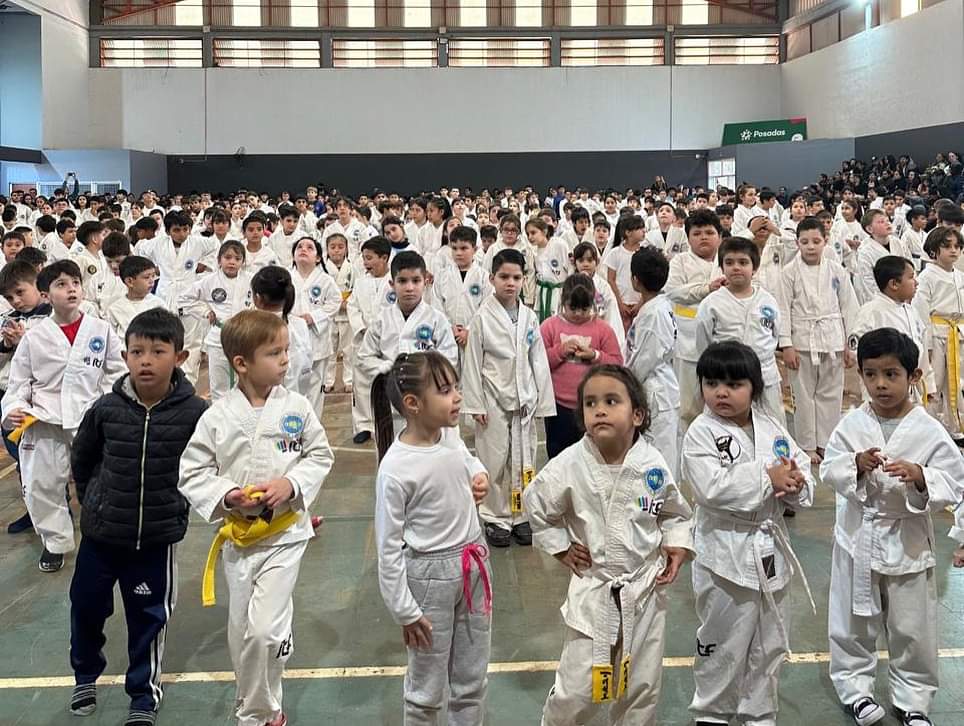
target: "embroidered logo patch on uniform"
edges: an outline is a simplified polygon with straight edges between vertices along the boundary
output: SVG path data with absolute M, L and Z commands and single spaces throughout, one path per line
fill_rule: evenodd
M 312 297 L 316 298 L 320 297 L 321 293 L 321 287 L 317 285 L 310 288 L 310 293 Z
M 195 264 L 194 260 L 189 259 L 185 261 L 184 265 L 184 269 L 187 270 L 191 270 L 194 268 Z
M 559 262 L 557 259 L 554 259 L 550 260 L 550 265 L 553 269 L 557 269 L 559 266 Z
M 648 488 L 655 494 L 663 487 L 665 477 L 663 469 L 657 467 L 647 471 L 645 475 L 645 481 Z
M 727 466 L 733 463 L 739 458 L 742 453 L 739 443 L 733 439 L 731 435 L 725 435 L 714 438 L 718 453 L 721 466 Z
M 851 335 L 848 339 L 848 346 L 852 351 L 856 351 L 858 346 L 858 339 L 856 335 Z
M 394 304 L 397 300 L 397 295 L 393 290 L 388 292 L 386 296 L 386 300 L 388 304 Z
M 788 440 L 784 437 L 781 436 L 774 439 L 773 446 L 773 452 L 776 457 L 790 457 L 790 448 Z
M 302 432 L 304 425 L 304 421 L 302 417 L 296 414 L 286 414 L 281 420 L 281 432 L 290 437 L 298 436 Z
M 97 270 L 97 266 L 92 264 L 88 266 L 87 270 L 88 274 L 92 274 L 90 275 L 96 274 Z
M 216 288 L 212 290 L 211 297 L 213 302 L 217 303 L 221 303 L 225 301 L 227 297 L 227 293 L 225 289 L 221 288 Z
M 527 333 L 527 344 L 531 346 L 534 342 L 535 338 L 535 329 L 529 329 Z
M 479 296 L 481 293 L 481 286 L 477 284 L 470 285 L 469 291 L 472 296 Z
M 761 306 L 760 312 L 764 319 L 772 321 L 776 319 L 776 311 L 768 305 Z
M 105 342 L 104 338 L 97 336 L 99 337 L 93 337 L 89 342 L 89 349 L 94 353 L 99 353 L 104 350 L 105 346 Z

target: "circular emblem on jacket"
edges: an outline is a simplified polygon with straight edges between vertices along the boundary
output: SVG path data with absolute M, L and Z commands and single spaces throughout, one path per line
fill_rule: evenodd
M 90 264 L 87 268 L 87 273 L 91 275 L 96 274 L 98 270 L 96 265 Z
M 195 265 L 194 261 L 190 259 L 189 259 L 185 261 L 184 265 L 184 269 L 189 271 L 194 269 Z
M 392 290 L 386 294 L 386 300 L 388 304 L 395 304 L 397 300 L 397 294 Z
M 99 353 L 103 351 L 105 347 L 105 342 L 104 338 L 98 336 L 92 338 L 89 342 L 89 349 L 94 353 Z
M 290 437 L 298 436 L 302 431 L 304 427 L 304 421 L 302 417 L 296 414 L 286 414 L 281 420 L 281 429 L 284 434 Z
M 227 293 L 225 289 L 220 287 L 212 290 L 211 297 L 213 302 L 218 303 L 223 303 L 227 298 Z
M 310 289 L 310 295 L 314 298 L 320 297 L 322 291 L 320 286 L 316 285 Z
M 481 286 L 477 284 L 472 284 L 469 289 L 470 295 L 478 297 L 481 293 Z
M 665 478 L 664 471 L 660 468 L 657 467 L 649 470 L 646 472 L 645 477 L 646 484 L 652 493 L 657 493 L 663 486 Z
M 527 331 L 527 336 L 526 338 L 527 342 L 530 346 L 534 343 L 535 337 L 535 330 L 531 328 Z
M 432 329 L 428 324 L 423 324 L 416 329 L 416 339 L 423 342 L 430 341 L 432 336 Z
M 773 446 L 773 452 L 776 457 L 789 457 L 791 452 L 788 440 L 784 437 L 781 436 L 774 439 Z

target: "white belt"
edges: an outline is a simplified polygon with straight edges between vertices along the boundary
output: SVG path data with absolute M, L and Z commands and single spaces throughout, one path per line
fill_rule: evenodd
M 808 339 L 811 358 L 811 362 L 815 365 L 819 364 L 819 355 L 817 343 L 817 328 L 826 327 L 832 323 L 836 324 L 843 320 L 842 316 L 838 313 L 819 317 L 806 317 L 800 318 L 800 322 L 809 325 L 809 330 Z M 829 355 L 832 360 L 836 358 L 836 354 L 833 350 L 829 350 Z
M 865 508 L 862 514 L 862 520 L 853 545 L 852 613 L 856 615 L 866 617 L 874 616 L 880 614 L 880 608 L 873 596 L 872 563 L 874 536 L 873 522 L 878 519 L 902 519 L 906 517 L 892 514 L 881 514 L 878 510 Z

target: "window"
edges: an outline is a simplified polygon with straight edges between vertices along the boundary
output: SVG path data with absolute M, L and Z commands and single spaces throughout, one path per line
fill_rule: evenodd
M 707 189 L 714 190 L 720 186 L 724 186 L 731 190 L 736 188 L 735 180 L 736 176 L 735 171 L 735 158 L 727 158 L 718 160 L 710 160 L 708 163 L 708 180 Z
M 487 0 L 460 0 L 459 7 L 459 25 L 463 27 L 483 27 L 487 25 Z
M 682 0 L 680 22 L 683 25 L 704 25 L 709 23 L 709 3 L 705 0 Z
M 202 0 L 183 0 L 175 4 L 174 11 L 175 25 L 198 26 L 203 25 L 203 13 Z
M 919 11 L 920 9 L 920 0 L 900 0 L 900 17 L 906 17 Z
M 515 0 L 515 27 L 542 27 L 542 0 Z M 576 2 L 585 2 L 588 0 L 573 0 Z
M 237 26 L 261 26 L 261 0 L 232 0 L 232 15 L 231 24 Z
M 397 2 L 403 2 L 403 19 L 404 27 L 430 27 L 432 24 L 432 0 L 389 0 L 389 4 Z
M 357 27 L 372 28 L 375 24 L 375 9 L 374 0 L 347 0 L 347 25 L 350 27 Z
M 264 67 L 317 68 L 321 66 L 320 46 L 318 41 L 246 40 L 236 40 L 216 38 L 214 42 L 214 62 L 217 67 L 235 67 L 260 68 Z
M 160 68 L 179 67 L 201 67 L 202 61 L 201 40 L 188 40 L 153 38 L 149 39 L 100 39 L 100 67 L 156 67 Z
M 704 64 L 773 64 L 779 63 L 779 36 L 762 36 L 760 37 L 716 37 L 676 38 L 676 63 L 681 65 Z
M 337 68 L 413 67 L 437 67 L 437 44 L 434 40 L 418 41 L 366 40 L 341 40 L 335 39 L 332 46 L 333 66 Z
M 607 39 L 603 40 L 581 39 L 562 39 L 561 60 L 563 66 L 628 65 L 659 65 L 663 63 L 664 50 L 662 39 Z
M 317 27 L 319 23 L 318 3 L 317 0 L 290 0 L 290 25 L 293 27 Z
M 484 66 L 497 67 L 536 66 L 547 67 L 549 63 L 549 39 L 520 39 L 480 38 L 478 39 L 452 39 L 449 43 L 449 65 L 453 67 L 475 67 Z
M 570 0 L 570 25 L 584 27 L 595 27 L 598 22 L 598 8 L 596 0 Z
M 625 24 L 631 26 L 648 26 L 653 24 L 653 0 L 626 0 L 625 11 Z

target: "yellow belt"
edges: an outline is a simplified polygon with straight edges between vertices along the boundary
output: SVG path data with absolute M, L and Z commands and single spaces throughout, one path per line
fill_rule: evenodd
M 953 419 L 963 428 L 958 409 L 958 397 L 961 389 L 959 351 L 959 339 L 958 326 L 961 321 L 945 318 L 941 316 L 931 315 L 931 323 L 939 325 L 946 325 L 948 329 L 947 358 L 947 380 L 950 410 Z M 926 404 L 926 392 L 925 394 L 925 406 Z
M 680 305 L 674 305 L 673 311 L 676 316 L 690 319 L 694 319 L 697 314 L 697 310 L 691 307 Z
M 248 547 L 285 530 L 297 522 L 301 514 L 290 510 L 270 521 L 260 518 L 249 520 L 233 515 L 219 530 L 209 550 L 202 579 L 202 602 L 204 607 L 212 606 L 216 603 L 215 592 L 215 568 L 218 556 L 225 542 L 229 541 L 239 547 Z M 251 498 L 260 498 L 263 492 L 251 492 L 251 487 L 245 487 L 245 490 Z
M 36 423 L 38 419 L 31 415 L 27 414 L 23 422 L 6 436 L 11 443 L 18 444 L 22 436 L 29 427 Z

